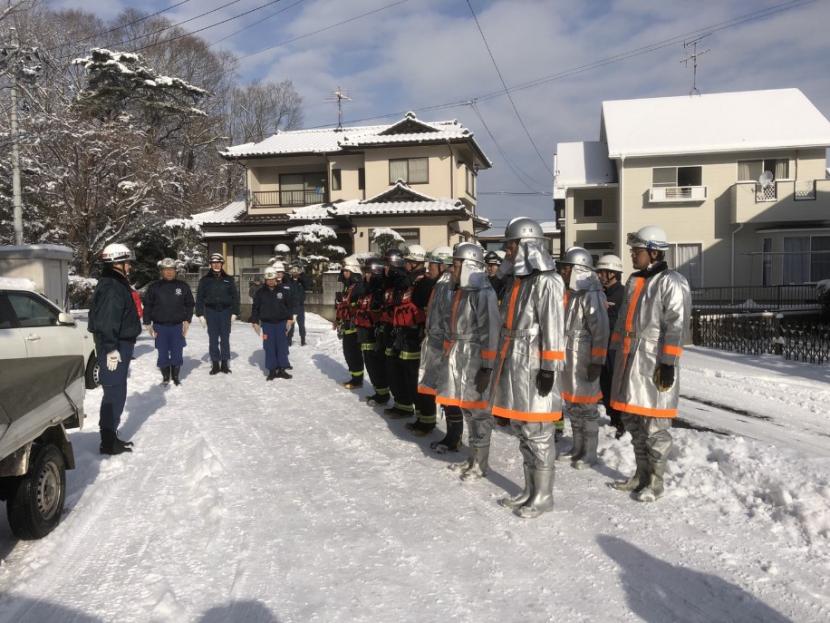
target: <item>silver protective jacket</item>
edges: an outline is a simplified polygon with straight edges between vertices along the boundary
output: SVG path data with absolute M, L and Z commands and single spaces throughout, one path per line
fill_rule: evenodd
M 544 397 L 539 395 L 536 380 L 540 369 L 551 371 L 560 376 L 564 363 L 564 281 L 552 270 L 522 276 L 515 276 L 505 289 L 501 306 L 502 327 L 496 365 L 491 386 L 490 410 L 496 416 L 532 422 L 547 422 L 561 419 L 561 399 L 557 385 Z
M 454 292 L 448 319 L 448 332 L 444 353 L 447 371 L 439 385 L 436 404 L 457 406 L 466 409 L 486 410 L 489 406 L 487 389 L 482 395 L 476 390 L 475 377 L 480 368 L 492 369 L 495 362 L 501 323 L 496 293 L 490 284 L 483 266 L 468 260 L 463 263 L 461 282 Z
M 444 343 L 447 338 L 450 303 L 452 299 L 452 283 L 450 271 L 445 271 L 437 280 L 431 292 L 426 314 L 425 337 L 421 346 L 418 392 L 423 394 L 435 395 L 440 381 L 446 374 L 446 362 L 443 356 Z
M 586 404 L 594 404 L 601 400 L 602 396 L 598 377 L 595 381 L 588 381 L 586 375 L 589 364 L 604 364 L 606 356 L 610 330 L 606 305 L 606 298 L 599 280 L 593 270 L 574 264 L 571 276 L 571 286 L 565 294 L 565 368 L 562 376 L 561 391 L 563 400 L 573 403 Z
M 536 271 L 543 272 L 555 270 L 555 262 L 546 248 L 548 241 L 544 239 L 527 238 L 519 240 L 515 257 L 511 260 L 505 260 L 500 267 L 498 276 L 506 276 L 510 274 L 517 276 L 526 276 Z
M 611 407 L 620 411 L 636 415 L 661 418 L 676 417 L 679 394 L 680 368 L 679 363 L 683 346 L 689 334 L 691 298 L 689 285 L 684 276 L 673 270 L 664 269 L 649 276 L 648 272 L 632 274 L 627 283 L 625 297 L 611 340 L 617 349 L 611 395 Z M 659 391 L 654 381 L 654 375 L 659 363 L 675 366 L 674 384 L 666 392 Z

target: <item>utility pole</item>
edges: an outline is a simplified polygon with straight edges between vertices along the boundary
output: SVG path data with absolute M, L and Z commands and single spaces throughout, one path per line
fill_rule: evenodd
M 18 135 L 17 100 L 17 67 L 12 67 L 11 76 L 11 106 L 10 117 L 12 148 L 11 162 L 12 166 L 13 208 L 13 215 L 15 239 L 15 245 L 23 245 L 23 231 L 21 185 L 19 156 Z M 10 31 L 12 42 L 12 54 L 15 59 L 19 51 L 19 43 L 16 28 L 12 27 Z
M 684 50 L 686 50 L 690 47 L 692 47 L 692 53 L 682 60 L 680 62 L 684 64 L 687 68 L 690 61 L 691 61 L 693 66 L 692 87 L 688 95 L 700 95 L 700 91 L 697 89 L 696 82 L 696 76 L 698 64 L 698 57 L 710 51 L 710 49 L 707 49 L 699 53 L 697 51 L 697 44 L 703 39 L 709 36 L 712 33 L 707 33 L 698 37 L 683 44 Z

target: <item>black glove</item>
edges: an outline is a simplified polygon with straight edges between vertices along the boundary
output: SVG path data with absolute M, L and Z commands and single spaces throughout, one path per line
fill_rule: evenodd
M 536 385 L 540 396 L 544 397 L 548 395 L 552 389 L 554 382 L 554 372 L 546 370 L 539 370 L 536 379 Z
M 667 391 L 674 385 L 675 371 L 674 366 L 667 364 L 659 364 L 654 374 L 654 381 L 658 391 L 663 392 Z
M 592 364 L 594 363 L 588 365 L 586 377 L 589 382 L 593 382 L 597 380 L 600 376 L 603 366 L 600 364 Z
M 476 390 L 479 394 L 483 394 L 487 389 L 489 385 L 491 373 L 491 368 L 480 368 L 477 372 L 475 376 L 475 384 Z

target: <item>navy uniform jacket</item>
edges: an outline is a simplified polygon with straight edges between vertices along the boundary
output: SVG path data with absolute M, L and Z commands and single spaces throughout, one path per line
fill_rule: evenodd
M 108 353 L 117 349 L 119 341 L 135 342 L 137 337 L 141 334 L 142 327 L 132 289 L 125 276 L 107 267 L 103 272 L 95 289 L 89 314 L 88 331 L 94 334 L 97 353 Z
M 187 283 L 176 279 L 169 281 L 162 279 L 149 284 L 144 299 L 144 314 L 143 321 L 145 325 L 156 323 L 164 325 L 175 325 L 184 322 L 191 323 L 195 303 L 192 293 Z
M 234 279 L 223 271 L 217 273 L 210 271 L 200 280 L 198 288 L 195 309 L 195 316 L 203 316 L 205 308 L 221 310 L 230 310 L 232 314 L 239 316 L 240 312 L 240 300 Z
M 265 284 L 255 293 L 250 321 L 255 324 L 263 322 L 274 323 L 290 319 L 295 315 L 297 306 L 292 286 L 287 283 L 279 283 L 272 289 Z

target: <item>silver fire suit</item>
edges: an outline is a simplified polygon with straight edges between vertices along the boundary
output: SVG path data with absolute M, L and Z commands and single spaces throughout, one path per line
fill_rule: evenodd
M 624 424 L 631 434 L 637 462 L 637 473 L 628 482 L 628 490 L 640 491 L 639 499 L 654 499 L 662 493 L 662 479 L 666 461 L 672 442 L 669 430 L 672 418 L 676 417 L 679 397 L 680 368 L 679 363 L 683 346 L 689 334 L 691 298 L 688 282 L 680 273 L 667 269 L 665 262 L 659 262 L 642 271 L 632 274 L 627 283 L 625 297 L 611 340 L 617 347 L 612 387 L 611 406 L 622 413 Z M 674 384 L 665 391 L 660 391 L 655 381 L 655 374 L 660 364 L 674 366 Z
M 439 384 L 446 374 L 446 362 L 443 356 L 444 352 L 444 343 L 447 338 L 449 309 L 452 298 L 452 283 L 450 271 L 445 271 L 436 282 L 431 293 L 426 315 L 425 338 L 422 343 L 419 370 L 418 392 L 422 394 L 436 395 Z
M 606 308 L 606 298 L 599 279 L 593 270 L 579 265 L 573 265 L 569 288 L 565 295 L 565 368 L 562 376 L 561 391 L 565 413 L 570 420 L 573 433 L 573 447 L 569 457 L 575 467 L 586 467 L 596 462 L 599 416 L 597 404 L 602 398 L 599 377 L 590 382 L 586 377 L 589 365 L 602 366 L 605 361 L 610 330 Z

